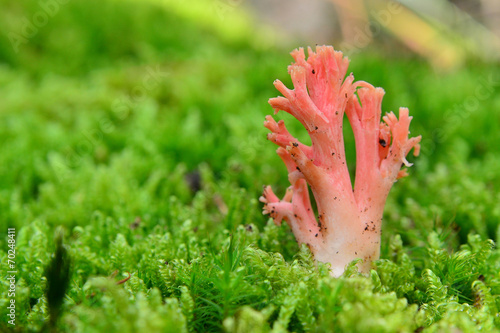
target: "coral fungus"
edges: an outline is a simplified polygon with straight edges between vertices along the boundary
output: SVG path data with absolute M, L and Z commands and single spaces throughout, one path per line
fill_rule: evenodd
M 361 272 L 367 273 L 371 266 L 371 261 L 379 258 L 381 229 L 383 210 L 389 191 L 396 180 L 407 175 L 406 170 L 400 167 L 412 165 L 406 160 L 406 156 L 413 147 L 415 156 L 419 154 L 421 136 L 408 139 L 410 120 L 408 108 L 399 108 L 399 120 L 392 111 L 381 118 L 381 106 L 384 90 L 363 81 L 354 82 L 353 74 L 346 76 L 349 60 L 330 46 L 318 46 L 315 52 L 309 47 L 307 60 L 303 49 L 294 50 L 291 54 L 296 61 L 287 68 L 293 82 L 294 89 L 289 89 L 278 79 L 273 84 L 285 97 L 270 98 L 269 102 L 273 109 L 286 111 L 299 120 L 307 130 L 312 142 L 311 146 L 302 144 L 290 134 L 282 120 L 276 122 L 272 116 L 267 116 L 264 124 L 270 131 L 268 138 L 279 146 L 277 152 L 287 167 L 291 185 L 281 201 L 268 185 L 260 199 L 264 204 L 263 214 L 269 214 L 278 225 L 283 219 L 288 223 L 298 242 L 307 244 L 317 260 L 331 264 L 332 276 L 339 276 L 343 273 L 345 265 L 357 258 L 364 259 L 358 266 Z M 346 162 L 342 126 L 345 112 L 353 130 L 356 146 L 356 164 L 355 183 L 353 188 Z M 318 217 L 314 214 L 309 197 L 308 184 L 317 203 Z

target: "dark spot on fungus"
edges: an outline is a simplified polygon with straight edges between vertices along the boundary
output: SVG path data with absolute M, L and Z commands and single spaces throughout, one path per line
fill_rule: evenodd
M 312 74 L 315 74 L 315 70 L 313 68 L 312 70 Z
M 308 243 L 306 243 L 306 245 L 309 249 L 312 253 L 312 249 L 310 244 Z
M 379 143 L 382 147 L 386 147 L 387 144 L 385 140 L 381 138 L 380 140 L 379 138 Z
M 295 141 L 292 145 L 295 147 L 298 147 L 298 143 L 296 142 Z
M 318 233 L 317 234 L 316 232 L 315 237 L 318 237 Z

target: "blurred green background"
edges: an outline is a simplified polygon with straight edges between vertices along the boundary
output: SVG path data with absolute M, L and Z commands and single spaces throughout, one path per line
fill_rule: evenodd
M 335 1 L 319 3 L 300 1 L 266 3 L 222 0 L 176 0 L 126 1 L 69 0 L 22 1 L 0 0 L 0 225 L 3 231 L 12 226 L 18 231 L 18 266 L 22 280 L 19 289 L 26 292 L 19 324 L 35 332 L 46 325 L 43 296 L 47 281 L 45 271 L 54 248 L 54 231 L 61 225 L 75 264 L 71 294 L 66 301 L 66 310 L 80 304 L 77 297 L 86 297 L 83 287 L 90 276 L 107 276 L 116 270 L 135 273 L 149 287 L 158 286 L 163 297 L 179 296 L 153 278 L 144 276 L 148 260 L 173 260 L 201 255 L 207 239 L 213 239 L 216 248 L 239 227 L 251 225 L 260 230 L 266 229 L 276 240 L 255 240 L 264 251 L 279 252 L 290 261 L 299 250 L 287 228 L 272 229 L 257 200 L 264 184 L 270 184 L 281 194 L 288 185 L 287 175 L 273 144 L 265 139 L 264 116 L 273 112 L 266 100 L 279 94 L 271 84 L 277 78 L 291 86 L 286 67 L 292 60 L 288 53 L 296 47 L 327 43 L 349 55 L 355 78 L 385 88 L 384 112 L 407 106 L 413 118 L 410 132 L 423 137 L 421 156 L 411 159 L 410 176 L 396 183 L 386 205 L 382 258 L 390 257 L 389 239 L 399 233 L 406 248 L 414 254 L 417 270 L 425 261 L 418 252 L 428 246 L 430 233 L 438 235 L 447 250 L 454 251 L 467 242 L 470 232 L 500 242 L 500 69 L 498 65 L 498 35 L 490 17 L 449 2 L 417 7 L 410 4 L 380 1 L 374 3 Z M 179 239 L 147 258 L 141 257 L 154 242 L 147 235 L 179 234 L 179 227 L 202 230 L 195 238 Z M 239 308 L 235 305 L 208 324 L 190 328 L 200 331 L 221 327 L 221 321 Z M 123 238 L 136 254 L 111 256 L 112 247 Z M 354 141 L 346 127 L 346 148 L 351 172 L 355 169 Z M 287 115 L 276 116 L 285 119 L 292 133 L 307 143 L 304 130 Z M 70 315 L 63 327 L 84 325 Z M 5 259 L 6 239 L 1 238 L 0 245 Z M 189 243 L 200 251 L 190 254 Z

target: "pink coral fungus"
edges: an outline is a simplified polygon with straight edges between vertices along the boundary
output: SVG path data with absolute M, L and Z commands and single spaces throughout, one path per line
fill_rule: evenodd
M 279 146 L 277 152 L 287 167 L 291 185 L 281 201 L 268 185 L 260 199 L 264 204 L 263 214 L 269 214 L 278 226 L 283 219 L 288 223 L 298 242 L 308 246 L 317 260 L 331 264 L 331 274 L 338 277 L 343 273 L 345 265 L 358 257 L 364 260 L 357 266 L 362 273 L 367 273 L 371 266 L 371 261 L 379 258 L 382 217 L 386 199 L 393 184 L 397 179 L 407 175 L 406 170 L 400 167 L 412 165 L 406 160 L 406 156 L 413 147 L 415 157 L 419 153 L 421 137 L 408 138 L 410 119 L 407 107 L 399 109 L 399 121 L 392 111 L 385 115 L 381 123 L 381 106 L 384 90 L 363 81 L 354 82 L 353 74 L 346 76 L 349 60 L 330 46 L 318 46 L 315 52 L 309 47 L 307 60 L 302 47 L 290 53 L 296 61 L 287 68 L 294 85 L 294 90 L 289 89 L 278 79 L 273 84 L 285 97 L 270 98 L 269 102 L 274 109 L 286 111 L 299 120 L 307 130 L 312 142 L 311 146 L 302 144 L 288 132 L 282 119 L 278 122 L 268 115 L 264 124 L 270 131 L 268 138 Z M 345 112 L 353 130 L 356 146 L 356 163 L 355 184 L 353 188 L 346 162 L 342 126 Z M 316 220 L 309 197 L 308 184 L 317 204 L 318 216 Z

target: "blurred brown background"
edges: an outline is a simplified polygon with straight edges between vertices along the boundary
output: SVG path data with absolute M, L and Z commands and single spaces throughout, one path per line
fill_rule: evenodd
M 310 45 L 319 44 L 332 44 L 346 53 L 354 53 L 373 45 L 414 53 L 427 58 L 433 65 L 443 68 L 451 68 L 461 65 L 470 57 L 490 61 L 498 61 L 500 53 L 500 1 L 494 0 L 447 1 L 443 0 L 405 0 L 397 1 L 375 0 L 366 1 L 356 0 L 231 0 L 232 5 L 243 5 L 253 11 L 262 22 L 273 26 L 283 32 Z

